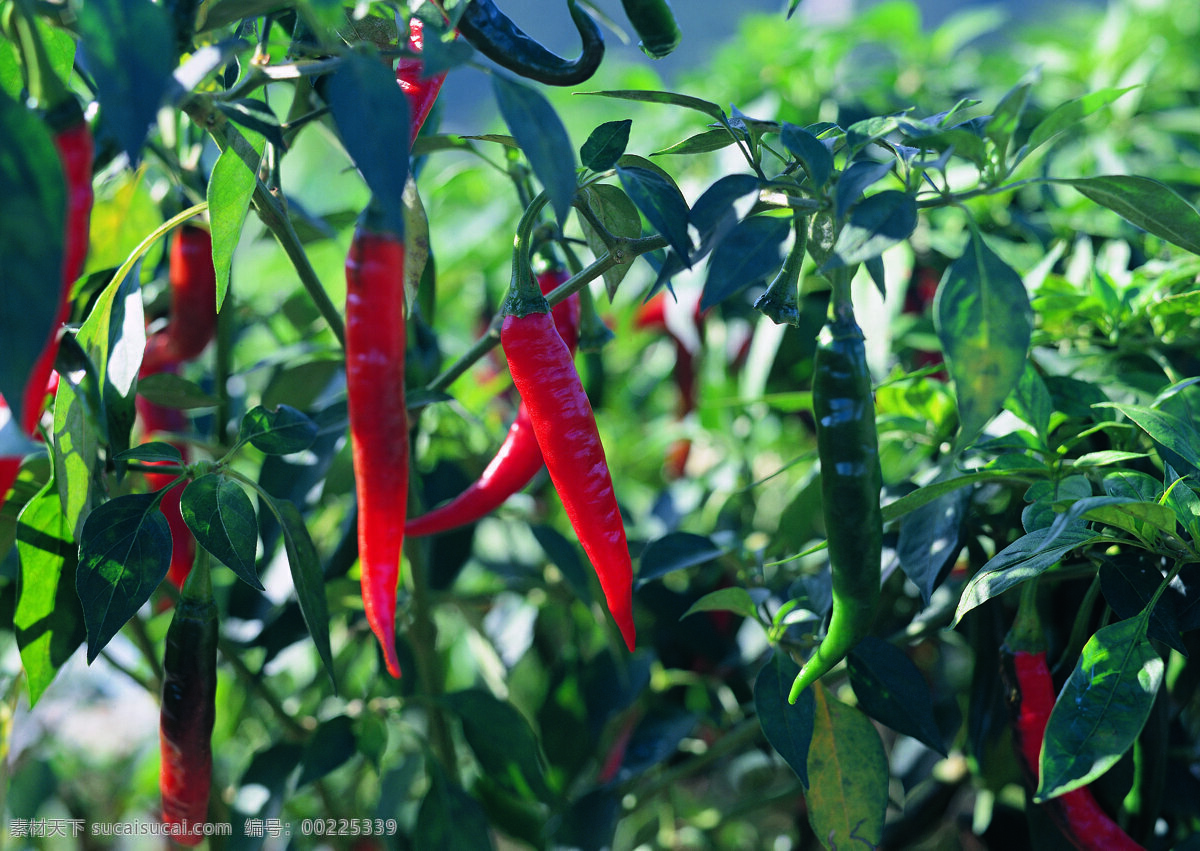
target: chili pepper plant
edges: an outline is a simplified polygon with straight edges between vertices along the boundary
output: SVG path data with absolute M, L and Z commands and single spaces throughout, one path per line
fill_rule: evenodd
M 37 827 L 66 813 L 88 847 L 108 847 L 104 825 L 139 822 L 183 843 L 218 848 L 1193 848 L 1199 824 L 1197 652 L 1200 648 L 1200 230 L 1199 17 L 1188 4 L 1131 0 L 1033 22 L 970 8 L 932 26 L 905 0 L 874 4 L 839 25 L 810 21 L 802 3 L 736 20 L 736 4 L 543 2 L 578 37 L 545 45 L 491 2 L 0 2 L 0 551 L 5 827 L 15 846 L 56 847 Z M 705 14 L 732 35 L 695 71 L 676 65 Z M 606 51 L 630 32 L 646 53 Z

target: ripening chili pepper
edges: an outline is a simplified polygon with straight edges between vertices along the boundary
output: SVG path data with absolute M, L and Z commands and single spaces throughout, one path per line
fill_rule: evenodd
M 92 184 L 93 150 L 92 136 L 77 99 L 70 95 L 46 115 L 66 180 L 67 200 L 63 271 L 57 297 L 57 306 L 53 328 L 27 380 L 21 408 L 21 426 L 27 434 L 34 435 L 45 404 L 46 394 L 58 349 L 58 332 L 70 315 L 70 294 L 73 285 L 82 272 L 87 251 L 93 194 Z
M 573 527 L 600 580 L 608 606 L 628 648 L 634 650 L 635 632 L 632 615 L 632 566 L 623 523 L 593 412 L 575 367 L 573 355 L 556 330 L 546 301 L 534 283 L 523 248 L 545 198 L 544 194 L 526 212 L 518 229 L 510 290 L 504 306 L 505 317 L 501 329 L 501 342 L 514 383 L 528 414 L 548 472 Z
M 172 539 L 171 559 L 167 575 L 168 581 L 177 588 L 181 588 L 190 572 L 195 558 L 195 540 L 181 515 L 180 500 L 187 481 L 183 479 L 164 493 L 159 503 L 159 509 L 167 519 Z M 151 402 L 139 395 L 136 399 L 136 407 L 142 422 L 142 432 L 145 440 L 159 440 L 158 435 L 182 432 L 186 427 L 186 417 L 177 409 L 167 408 Z M 153 491 L 158 491 L 169 486 L 178 477 L 173 473 L 144 472 L 148 488 Z M 182 463 L 189 463 L 189 449 L 187 445 L 179 442 L 171 442 L 180 453 Z
M 434 534 L 475 522 L 497 508 L 509 497 L 526 486 L 543 466 L 543 458 L 534 433 L 527 406 L 522 401 L 515 419 L 497 453 L 478 480 L 457 497 L 440 507 L 419 517 L 408 520 L 405 526 L 405 533 L 418 536 Z M 556 304 L 552 311 L 555 329 L 573 356 L 577 346 L 580 312 L 578 293 Z M 566 270 L 554 267 L 538 275 L 537 280 L 542 293 L 546 295 L 569 278 Z
M 1046 726 L 1056 701 L 1056 692 L 1046 656 L 1045 640 L 1036 608 L 1036 580 L 1029 580 L 1023 586 L 1017 615 L 1001 649 L 1001 672 L 1008 687 L 1008 703 L 1014 726 L 1014 742 L 1030 792 L 1038 787 L 1040 775 L 1040 760 Z M 1086 851 L 1145 851 L 1101 807 L 1087 787 L 1080 787 L 1050 800 L 1046 805 L 1051 819 L 1072 845 Z
M 681 35 L 672 8 L 667 0 L 622 0 L 622 4 L 627 17 L 641 40 L 638 45 L 644 53 L 655 59 L 663 58 L 669 54 L 678 46 Z
M 381 644 L 389 673 L 398 678 L 401 674 L 395 646 L 395 612 L 408 489 L 408 430 L 404 388 L 406 340 L 404 278 L 405 246 L 402 236 L 377 230 L 364 220 L 356 230 L 346 262 L 347 293 L 346 310 L 346 357 L 348 408 L 358 510 L 358 541 L 363 603 L 369 625 Z
M 396 78 L 409 103 L 409 117 L 411 132 L 410 143 L 415 139 L 433 107 L 446 76 L 445 71 L 428 77 L 423 74 L 424 62 L 420 57 L 403 56 L 397 61 Z M 409 20 L 409 33 L 408 46 L 414 52 L 420 54 L 423 50 L 423 22 L 415 16 Z
M 589 79 L 600 65 L 605 48 L 602 34 L 594 21 L 574 0 L 568 0 L 569 13 L 580 35 L 582 46 L 580 56 L 573 60 L 566 60 L 551 52 L 520 29 L 489 0 L 472 0 L 466 6 L 458 25 L 459 31 L 478 51 L 501 66 L 519 75 L 548 85 L 565 86 L 577 85 Z
M 142 374 L 151 374 L 171 369 L 179 363 L 193 359 L 203 352 L 215 334 L 217 320 L 216 303 L 216 276 L 212 253 L 212 242 L 210 232 L 200 226 L 184 224 L 175 236 L 171 246 L 168 268 L 170 291 L 170 313 L 167 327 L 149 337 L 143 357 Z
M 211 736 L 215 720 L 216 654 L 218 635 L 218 611 L 212 596 L 210 580 L 206 566 L 192 572 L 182 590 L 168 629 L 163 664 L 163 685 L 160 718 L 160 745 L 161 753 L 160 786 L 163 822 L 183 832 L 171 836 L 183 845 L 198 845 L 204 836 L 195 829 L 206 821 L 212 770 Z
M 820 333 L 815 355 L 812 393 L 820 469 L 824 516 L 832 576 L 832 615 L 827 634 L 798 674 L 789 693 L 789 702 L 794 703 L 802 691 L 834 667 L 870 631 L 879 602 L 882 546 L 881 477 L 871 379 L 866 359 L 863 335 L 847 302 L 835 307 L 834 315 Z

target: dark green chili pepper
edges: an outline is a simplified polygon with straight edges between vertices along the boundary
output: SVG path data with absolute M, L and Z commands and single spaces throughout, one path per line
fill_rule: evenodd
M 847 302 L 839 308 L 821 332 L 814 360 L 813 401 L 821 476 L 823 507 L 832 573 L 833 595 L 832 616 L 827 634 L 797 676 L 789 694 L 789 702 L 795 703 L 801 691 L 833 668 L 871 630 L 880 595 L 882 519 L 880 500 L 881 478 L 871 380 L 866 360 L 863 335 Z
M 526 34 L 489 0 L 473 0 L 466 6 L 457 29 L 471 45 L 499 65 L 519 75 L 548 85 L 571 86 L 584 82 L 594 74 L 603 58 L 605 47 L 602 34 L 594 21 L 574 0 L 568 0 L 569 11 L 581 38 L 582 48 L 580 56 L 573 60 L 567 60 L 551 52 Z
M 680 32 L 672 8 L 667 0 L 621 0 L 624 10 L 631 24 L 641 40 L 639 46 L 645 54 L 655 59 L 663 58 L 672 52 L 680 42 Z

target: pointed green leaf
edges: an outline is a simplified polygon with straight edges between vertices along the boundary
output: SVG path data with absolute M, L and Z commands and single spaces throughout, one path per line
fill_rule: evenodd
M 214 266 L 217 278 L 217 310 L 221 308 L 228 291 L 233 254 L 237 246 L 257 182 L 257 167 L 247 163 L 238 150 L 231 146 L 222 152 L 213 168 L 207 187 L 207 196 L 211 226 Z M 259 134 L 246 131 L 243 135 L 256 155 L 255 159 L 260 161 L 265 148 L 265 138 Z
M 260 405 L 246 413 L 242 419 L 239 436 L 239 442 L 248 442 L 266 454 L 285 455 L 302 451 L 310 447 L 318 435 L 318 426 L 312 419 L 296 409 L 286 405 L 280 405 L 273 412 Z
M 88 639 L 87 662 L 91 663 L 112 638 L 146 601 L 166 576 L 172 552 L 172 540 L 166 517 L 159 511 L 157 494 L 133 494 L 115 498 L 92 511 L 83 527 L 76 576 L 76 586 L 83 609 Z
M 873 636 L 866 636 L 847 656 L 850 682 L 861 709 L 874 719 L 898 732 L 917 740 L 946 757 L 945 747 L 935 721 L 933 702 L 929 687 L 920 671 L 906 653 L 890 643 Z
M 200 545 L 234 572 L 241 579 L 258 590 L 264 590 L 255 568 L 255 560 L 257 537 L 257 519 L 252 502 L 240 485 L 218 474 L 208 474 L 190 482 L 181 496 L 180 506 L 183 519 Z
M 1200 472 L 1200 435 L 1190 423 L 1166 411 L 1139 406 L 1118 404 L 1106 404 L 1105 407 L 1113 407 L 1120 411 L 1157 443 L 1174 453 Z
M 73 581 L 77 563 L 77 549 L 62 511 L 57 493 L 52 483 L 42 489 L 20 512 L 16 531 L 20 568 L 18 576 L 13 624 L 22 664 L 28 679 L 30 706 L 34 705 L 60 669 L 85 639 L 84 616 Z
M 642 223 L 637 208 L 621 188 L 609 184 L 596 183 L 582 190 L 582 199 L 611 234 L 618 237 L 639 238 L 642 233 Z M 615 266 L 604 273 L 605 288 L 611 298 L 628 271 L 631 261 Z M 598 257 L 607 251 L 607 246 L 586 218 L 579 217 L 590 250 Z
M 445 695 L 445 701 L 452 711 L 460 717 L 464 736 L 484 771 L 506 788 L 523 796 L 531 792 L 536 799 L 547 800 L 551 792 L 546 782 L 540 745 L 528 721 L 512 704 L 497 698 L 484 689 L 474 688 Z
M 163 372 L 139 378 L 137 391 L 149 401 L 159 406 L 184 410 L 216 407 L 218 400 L 213 396 L 207 393 L 197 384 L 175 373 Z
M 591 605 L 592 599 L 591 580 L 588 575 L 592 572 L 585 568 L 575 545 L 553 527 L 545 525 L 532 525 L 531 531 L 548 558 L 558 569 L 576 596 L 586 605 Z
M 865 191 L 891 171 L 891 162 L 882 162 L 860 161 L 852 164 L 840 175 L 834 190 L 834 219 L 841 221 L 851 207 L 862 199 Z
M 714 250 L 710 259 L 701 302 L 701 309 L 705 309 L 734 295 L 754 283 L 763 280 L 779 269 L 783 258 L 782 247 L 791 230 L 791 219 L 764 215 L 749 217 L 736 224 Z
M 687 155 L 701 153 L 707 153 L 720 150 L 734 144 L 736 140 L 728 131 L 722 128 L 718 128 L 705 131 L 691 136 L 665 148 L 652 152 L 651 156 L 674 155 Z
M 761 726 L 768 741 L 793 770 L 807 789 L 809 784 L 808 765 L 808 753 L 814 730 L 814 701 L 812 689 L 806 689 L 795 705 L 788 704 L 787 696 L 791 683 L 799 673 L 799 667 L 784 653 L 776 650 L 756 678 L 754 688 L 755 709 Z
M 569 214 L 576 190 L 575 153 L 565 126 L 547 99 L 535 89 L 499 73 L 492 75 L 493 92 L 499 109 L 507 127 L 528 159 L 534 173 L 546 191 L 558 225 L 563 227 Z
M 1006 166 L 1007 155 L 1010 142 L 1020 123 L 1031 86 L 1030 82 L 1024 82 L 1017 85 L 1002 98 L 984 128 L 984 134 L 995 144 L 998 164 Z
M 695 110 L 703 113 L 717 120 L 722 120 L 726 117 L 724 111 L 716 104 L 693 97 L 672 92 L 648 90 L 611 90 L 607 91 L 581 92 L 577 94 L 582 94 L 645 102 L 673 105 Z
M 1124 94 L 1138 87 L 1131 86 L 1122 88 L 1108 88 L 1093 92 L 1060 105 L 1050 112 L 1033 130 L 1020 154 L 1020 158 L 1023 159 L 1063 131 L 1075 126 L 1083 119 L 1099 109 L 1113 102 Z
M 37 115 L 6 95 L 0 95 L 0 194 L 5 212 L 4 225 L 0 230 L 0 340 L 4 340 L 4 357 L 0 359 L 0 395 L 4 396 L 19 423 L 22 419 L 23 393 L 32 368 L 55 329 L 59 283 L 62 277 L 66 191 L 62 169 L 49 133 Z
M 818 685 L 811 690 L 814 694 L 814 730 L 808 756 L 809 787 L 806 794 L 809 821 L 815 833 L 828 848 L 874 847 L 880 844 L 887 805 L 889 776 L 887 758 L 877 730 L 862 712 L 833 698 L 825 688 Z
M 389 65 L 380 61 L 378 57 L 357 53 L 344 54 L 341 68 L 328 79 L 324 93 L 344 146 L 371 192 L 382 213 L 383 227 L 395 234 L 404 234 L 404 213 L 402 200 L 408 175 L 408 147 L 409 131 L 407 98 L 397 85 Z
M 639 586 L 677 570 L 695 567 L 708 563 L 724 555 L 728 550 L 719 546 L 710 537 L 684 532 L 673 532 L 661 538 L 648 542 L 641 555 L 640 564 L 636 582 Z
M 807 129 L 784 122 L 780 139 L 789 152 L 796 156 L 807 173 L 814 190 L 818 190 L 824 186 L 832 175 L 834 168 L 834 160 L 827 146 Z
M 105 462 L 101 449 L 99 430 L 94 424 L 96 419 L 89 415 L 87 403 L 68 380 L 60 380 L 53 409 L 54 415 L 54 478 L 59 483 L 58 492 L 63 512 L 75 540 L 79 540 L 88 515 L 104 497 Z
M 664 236 L 670 245 L 685 262 L 690 262 L 692 243 L 688 232 L 689 210 L 686 200 L 673 182 L 653 170 L 638 166 L 618 166 L 617 170 L 620 181 L 626 193 L 656 231 Z
M 182 463 L 182 456 L 179 448 L 172 444 L 159 441 L 154 441 L 147 443 L 141 444 L 115 456 L 115 460 L 121 460 L 125 461 L 134 460 L 149 462 L 156 462 L 163 461 L 178 464 Z
M 1032 311 L 1021 276 L 988 248 L 979 234 L 973 231 L 964 254 L 949 267 L 938 289 L 934 307 L 936 328 L 955 387 L 961 424 L 958 445 L 965 446 L 974 440 L 1016 386 L 1024 369 L 1032 333 Z
M 300 772 L 295 784 L 297 789 L 324 777 L 342 765 L 355 755 L 357 749 L 353 728 L 353 720 L 347 715 L 338 715 L 320 723 L 305 744 L 301 764 Z
M 729 611 L 741 616 L 753 619 L 758 619 L 757 607 L 747 590 L 739 586 L 735 586 L 716 590 L 705 595 L 695 602 L 680 618 L 680 621 L 693 614 L 704 611 Z
M 1061 691 L 1047 724 L 1041 759 L 1041 780 L 1034 800 L 1043 801 L 1088 784 L 1110 769 L 1134 743 L 1146 722 L 1163 680 L 1164 667 L 1162 659 L 1146 634 L 1146 619 L 1140 616 L 1106 626 L 1093 635 L 1086 644 L 1074 669 Z
M 581 163 L 587 168 L 597 172 L 603 172 L 615 167 L 617 161 L 625 152 L 628 143 L 632 119 L 622 120 L 603 123 L 594 129 L 580 150 Z
M 1200 213 L 1170 187 L 1151 178 L 1131 175 L 1109 175 L 1085 178 L 1060 179 L 1055 182 L 1071 186 L 1090 199 L 1117 213 L 1132 224 L 1194 254 L 1200 254 Z
M 908 194 L 895 190 L 885 190 L 864 199 L 854 206 L 833 247 L 832 254 L 823 266 L 822 271 L 859 264 L 877 257 L 890 247 L 907 239 L 915 229 L 918 217 L 915 199 Z
M 424 849 L 479 849 L 483 851 L 494 848 L 488 819 L 480 803 L 459 786 L 450 782 L 442 768 L 434 761 L 429 761 L 430 783 L 417 815 L 412 841 L 414 847 Z
M 329 635 L 329 615 L 320 560 L 308 530 L 298 509 L 291 501 L 279 500 L 272 502 L 280 517 L 286 551 L 294 586 L 305 623 L 327 671 L 336 688 Z

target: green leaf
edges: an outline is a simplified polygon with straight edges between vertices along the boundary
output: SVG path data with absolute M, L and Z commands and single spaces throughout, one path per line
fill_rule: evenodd
M 305 744 L 300 763 L 300 772 L 294 788 L 299 789 L 326 776 L 352 758 L 357 753 L 357 743 L 353 729 L 353 720 L 347 715 L 338 715 L 320 723 Z
M 985 136 L 992 140 L 996 148 L 996 158 L 999 165 L 1005 167 L 1010 142 L 1020 123 L 1031 86 L 1031 82 L 1023 82 L 1013 87 L 1001 100 L 983 129 Z
M 608 91 L 582 92 L 577 94 L 607 97 L 628 100 L 673 105 L 695 110 L 703 113 L 719 121 L 725 121 L 725 113 L 718 105 L 690 96 L 665 91 L 643 90 L 610 90 Z
M 732 174 L 721 177 L 705 190 L 697 200 L 690 211 L 691 222 L 698 231 L 702 247 L 718 241 L 738 222 L 738 215 L 734 203 L 759 189 L 759 180 L 750 174 Z
M 767 740 L 793 770 L 807 789 L 809 784 L 808 765 L 809 749 L 814 730 L 814 698 L 811 689 L 806 689 L 795 705 L 788 704 L 787 696 L 791 683 L 799 673 L 799 667 L 784 653 L 777 650 L 759 672 L 754 685 L 754 697 L 756 713 Z
M 240 425 L 239 442 L 248 442 L 266 454 L 285 455 L 302 451 L 310 447 L 316 438 L 319 430 L 317 424 L 305 414 L 287 405 L 280 405 L 273 412 L 260 405 L 245 414 Z
M 857 122 L 849 126 L 846 130 L 845 141 L 851 158 L 871 143 L 888 135 L 898 128 L 900 119 L 896 116 L 874 116 Z
M 594 129 L 580 150 L 581 163 L 587 168 L 597 172 L 603 172 L 615 167 L 617 161 L 624 153 L 628 143 L 632 119 L 622 120 L 603 123 Z
M 864 199 L 852 208 L 848 219 L 837 237 L 830 257 L 822 267 L 822 271 L 858 264 L 879 256 L 887 249 L 907 239 L 915 229 L 918 218 L 916 202 L 912 196 L 896 190 L 885 190 Z
M 243 130 L 248 130 L 252 136 L 262 136 L 281 152 L 285 152 L 287 147 L 278 118 L 265 102 L 249 98 L 229 101 L 216 101 L 216 107 Z
M 592 601 L 591 572 L 585 568 L 576 548 L 568 539 L 551 526 L 541 525 L 532 525 L 531 531 L 548 558 L 559 570 L 575 595 L 586 605 L 590 606 Z
M 1146 634 L 1146 619 L 1140 616 L 1109 625 L 1096 632 L 1087 642 L 1075 667 L 1060 693 L 1047 724 L 1041 759 L 1041 780 L 1034 799 L 1042 802 L 1090 783 L 1110 769 L 1135 742 L 1149 715 L 1163 680 L 1164 667 L 1162 659 Z
M 852 164 L 841 174 L 834 189 L 834 218 L 840 222 L 851 207 L 861 200 L 867 189 L 891 172 L 891 163 L 887 162 L 880 163 L 867 161 L 860 161 Z
M 717 589 L 705 595 L 695 602 L 679 619 L 682 620 L 693 614 L 705 611 L 729 611 L 744 617 L 757 620 L 759 616 L 756 605 L 746 589 L 739 586 Z
M 789 152 L 796 156 L 807 173 L 814 190 L 819 190 L 827 183 L 834 170 L 834 162 L 833 157 L 826 145 L 806 129 L 784 122 L 780 139 Z
M 61 505 L 74 539 L 79 540 L 87 516 L 104 497 L 105 462 L 101 449 L 101 440 L 94 416 L 89 415 L 87 402 L 67 380 L 60 380 L 54 404 L 54 451 L 52 459 Z
M 805 795 L 810 825 L 828 848 L 874 847 L 880 844 L 888 798 L 888 765 L 882 742 L 870 720 L 860 711 L 833 698 L 825 688 L 818 686 L 810 689 L 814 694 L 814 730 L 808 756 L 809 787 Z
M 132 164 L 138 162 L 142 146 L 167 92 L 172 85 L 176 59 L 172 24 L 164 7 L 145 0 L 89 0 L 79 13 L 80 45 L 85 58 L 85 66 L 94 80 L 105 126 L 115 137 Z
M 134 616 L 166 576 L 172 551 L 172 540 L 167 520 L 158 507 L 158 496 L 154 494 L 134 494 L 118 497 L 97 507 L 88 517 L 83 527 L 76 576 L 76 587 L 83 610 L 88 639 L 87 660 L 90 664 L 127 621 Z
M 115 460 L 127 461 L 132 460 L 151 462 L 158 462 L 163 461 L 178 464 L 182 463 L 182 456 L 180 450 L 174 444 L 158 441 L 154 441 L 138 445 L 115 456 Z
M 690 263 L 692 244 L 688 231 L 689 215 L 688 205 L 682 194 L 672 181 L 653 170 L 637 166 L 618 166 L 617 172 L 624 190 L 654 229 L 665 237 L 670 245 L 686 263 Z
M 402 200 L 408 175 L 408 147 L 409 131 L 407 99 L 398 86 L 388 64 L 381 62 L 378 57 L 355 53 L 343 55 L 343 63 L 337 72 L 330 77 L 324 91 L 333 118 L 344 146 L 370 190 L 382 214 L 382 227 L 395 234 L 404 234 L 404 212 Z
M 483 771 L 506 788 L 520 795 L 546 801 L 552 796 L 545 777 L 540 745 L 528 721 L 511 703 L 500 700 L 484 689 L 476 688 L 450 693 L 444 698 L 447 705 L 462 721 L 463 735 L 478 760 Z
M 754 283 L 765 279 L 780 267 L 783 257 L 782 247 L 791 230 L 791 218 L 762 215 L 749 217 L 736 224 L 714 250 L 710 259 L 700 306 L 702 310 L 727 299 Z
M 336 688 L 329 634 L 329 613 L 320 561 L 314 544 L 297 507 L 288 500 L 277 500 L 271 502 L 280 518 L 291 575 L 303 618 L 325 668 Z
M 221 308 L 228 292 L 233 254 L 237 246 L 257 182 L 257 167 L 265 149 L 265 138 L 260 134 L 248 132 L 243 134 L 255 154 L 253 165 L 245 160 L 236 147 L 230 146 L 222 152 L 214 166 L 207 186 L 207 190 L 213 250 L 213 260 L 217 278 L 217 310 Z
M 20 512 L 16 531 L 20 568 L 17 581 L 13 626 L 22 664 L 28 680 L 30 705 L 34 706 L 60 669 L 85 639 L 84 616 L 73 581 L 77 563 L 77 549 L 62 510 L 56 490 L 50 482 Z
M 191 409 L 216 407 L 218 402 L 217 398 L 207 393 L 197 384 L 175 373 L 163 372 L 139 378 L 137 388 L 138 393 L 154 404 L 162 407 L 187 410 Z
M 672 532 L 661 538 L 648 542 L 640 557 L 640 566 L 636 581 L 638 587 L 677 570 L 686 569 L 706 564 L 724 555 L 728 550 L 719 546 L 709 537 L 685 532 Z
M 890 643 L 873 636 L 866 636 L 849 654 L 847 659 L 850 682 L 861 709 L 874 719 L 899 733 L 910 736 L 943 756 L 947 755 L 935 718 L 933 702 L 929 687 L 920 671 L 906 653 Z
M 1091 200 L 1114 211 L 1134 225 L 1194 254 L 1200 254 L 1200 213 L 1170 187 L 1153 179 L 1141 176 L 1109 175 L 1086 178 L 1058 179 L 1053 182 L 1071 186 Z
M 1138 86 L 1130 86 L 1122 88 L 1106 88 L 1063 103 L 1050 112 L 1032 131 L 1025 145 L 1019 155 L 1019 159 L 1023 159 L 1063 131 L 1074 127 L 1084 118 L 1101 108 L 1111 103 Z
M 1032 311 L 1021 276 L 988 248 L 979 234 L 973 231 L 963 255 L 950 266 L 939 286 L 934 305 L 936 329 L 955 387 L 960 419 L 959 447 L 968 445 L 981 431 L 1016 386 L 1024 369 L 1032 334 Z
M 570 212 L 576 189 L 576 173 L 575 152 L 563 123 L 547 99 L 535 89 L 498 73 L 492 75 L 493 90 L 498 107 L 506 125 L 529 161 L 531 168 L 546 192 L 559 227 L 563 227 Z
M 1173 453 L 1200 472 L 1200 435 L 1190 423 L 1168 412 L 1139 406 L 1107 403 L 1103 407 L 1113 407 L 1120 411 L 1157 443 Z
M 1014 414 L 1033 427 L 1043 447 L 1049 446 L 1049 437 L 1050 419 L 1053 412 L 1053 399 L 1032 360 L 1026 366 L 1009 400 Z
M 59 283 L 63 275 L 63 237 L 65 224 L 66 190 L 62 169 L 51 137 L 39 117 L 8 96 L 0 94 L 0 193 L 5 211 L 4 225 L 0 230 L 0 337 L 4 342 L 4 357 L 0 359 L 0 389 L 15 417 L 21 423 L 24 389 L 34 364 L 55 329 Z
M 412 837 L 413 847 L 442 851 L 454 849 L 479 849 L 483 851 L 494 848 L 488 819 L 480 803 L 459 786 L 450 782 L 444 771 L 436 761 L 428 761 L 429 787 L 421 803 Z
M 637 208 L 621 188 L 608 184 L 596 183 L 582 190 L 582 199 L 612 235 L 625 238 L 639 238 L 642 233 L 642 223 Z M 615 266 L 604 273 L 605 288 L 611 299 L 632 264 L 632 260 Z M 586 218 L 579 217 L 590 250 L 598 257 L 609 249 Z
M 705 131 L 691 136 L 665 148 L 652 152 L 651 156 L 674 155 L 685 155 L 711 152 L 723 149 L 735 143 L 735 139 L 726 129 L 718 128 Z
M 970 493 L 956 488 L 906 514 L 900 528 L 897 553 L 903 573 L 918 587 L 925 605 L 929 605 L 932 595 L 945 576 L 962 547 L 962 529 L 970 499 Z
M 1098 537 L 1086 529 L 1074 528 L 1059 533 L 1051 527 L 1035 530 L 1021 537 L 995 555 L 971 579 L 963 590 L 954 618 L 955 624 L 972 609 L 1054 566 L 1070 551 L 1094 540 Z M 1053 533 L 1054 545 L 1047 544 Z
M 229 568 L 241 579 L 257 590 L 264 590 L 255 568 L 257 536 L 257 519 L 252 502 L 240 485 L 217 474 L 208 474 L 192 481 L 182 493 L 180 504 L 183 519 L 200 545 Z

